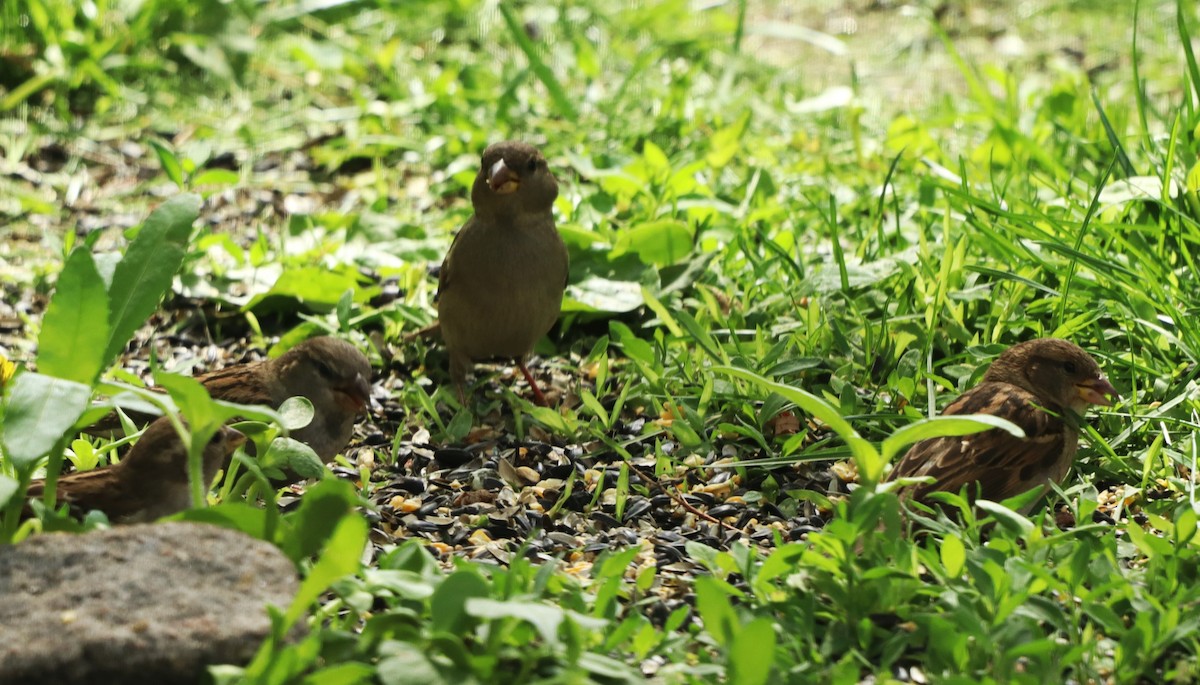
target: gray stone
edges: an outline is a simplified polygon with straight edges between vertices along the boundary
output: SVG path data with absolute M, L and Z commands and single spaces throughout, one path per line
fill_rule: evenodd
M 190 683 L 200 680 L 208 664 L 246 664 L 271 628 L 264 605 L 288 606 L 298 587 L 294 564 L 273 546 L 233 530 L 196 523 L 171 522 L 123 527 L 81 535 L 49 534 L 34 536 L 14 546 L 0 548 L 0 683 Z

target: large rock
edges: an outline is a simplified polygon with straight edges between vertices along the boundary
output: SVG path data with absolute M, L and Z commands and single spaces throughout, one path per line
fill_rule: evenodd
M 188 683 L 198 681 L 208 664 L 245 664 L 270 630 L 265 604 L 287 607 L 298 588 L 294 565 L 273 546 L 235 531 L 202 524 L 173 522 L 122 527 L 83 535 L 44 534 L 0 550 L 0 683 Z

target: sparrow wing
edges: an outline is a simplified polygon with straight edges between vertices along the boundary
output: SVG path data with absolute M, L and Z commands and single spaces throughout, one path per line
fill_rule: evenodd
M 478 219 L 473 215 L 455 235 L 442 263 L 439 272 L 439 280 L 437 293 L 435 293 L 435 300 L 445 289 L 451 283 L 452 275 L 452 271 L 451 267 L 453 255 L 462 235 L 472 230 L 472 229 Z
M 117 466 L 108 466 L 81 472 L 75 472 L 60 476 L 56 484 L 58 504 L 68 504 L 73 515 L 80 516 L 91 510 L 103 511 L 112 522 L 119 522 L 140 511 L 145 505 L 145 499 L 149 493 L 132 492 Z M 31 482 L 26 494 L 27 498 L 40 498 L 44 492 L 45 481 Z
M 1039 405 L 1032 394 L 1014 385 L 992 382 L 982 384 L 964 394 L 945 409 L 942 415 L 989 414 L 1006 419 L 1022 428 L 1027 437 L 1018 438 L 1003 430 L 993 429 L 966 436 L 950 436 L 926 440 L 914 445 L 894 468 L 888 478 L 933 476 L 936 483 L 912 485 L 906 494 L 918 500 L 935 491 L 959 492 L 967 484 L 972 497 L 977 482 L 980 496 L 990 500 L 1001 500 L 1021 493 L 1045 483 L 1047 479 L 1061 480 L 1069 466 L 1076 442 L 1071 434 L 1073 430 L 1063 419 Z
M 212 398 L 240 404 L 253 404 L 274 406 L 274 397 L 265 379 L 264 369 L 265 361 L 249 365 L 239 364 L 198 375 L 195 379 L 204 385 Z

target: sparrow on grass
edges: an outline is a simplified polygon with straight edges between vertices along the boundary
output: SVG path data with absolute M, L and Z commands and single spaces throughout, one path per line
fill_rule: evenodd
M 294 396 L 303 396 L 313 404 L 314 417 L 308 425 L 291 433 L 291 437 L 308 445 L 327 464 L 348 444 L 358 416 L 365 413 L 370 396 L 371 366 L 364 354 L 351 344 L 338 338 L 322 336 L 301 342 L 277 358 L 256 363 L 235 365 L 196 376 L 213 398 L 243 404 L 257 404 L 277 408 L 287 399 Z
M 551 328 L 559 314 L 568 275 L 568 252 L 556 229 L 551 207 L 558 194 L 558 185 L 544 157 L 533 145 L 507 141 L 493 144 L 484 151 L 471 194 L 474 214 L 456 235 L 441 267 L 438 295 L 439 326 L 450 357 L 450 375 L 461 399 L 465 399 L 463 387 L 474 361 L 498 357 L 515 358 L 539 405 L 547 406 L 545 397 L 524 362 L 536 343 Z
M 287 399 L 294 396 L 305 396 L 313 405 L 314 417 L 308 425 L 291 433 L 291 437 L 308 444 L 326 464 L 347 445 L 357 417 L 365 412 L 370 394 L 371 367 L 366 357 L 354 346 L 337 338 L 321 336 L 299 343 L 278 358 L 252 363 L 235 365 L 195 376 L 214 399 L 244 404 L 255 404 L 277 408 Z M 116 428 L 115 417 L 109 417 L 88 431 Z M 135 421 L 148 421 L 149 416 L 130 414 Z
M 987 414 L 1003 418 L 1019 426 L 1027 436 L 1020 439 L 1001 429 L 991 429 L 970 435 L 932 438 L 913 444 L 885 479 L 931 476 L 936 482 L 906 486 L 900 492 L 901 497 L 923 501 L 933 492 L 958 492 L 966 485 L 968 496 L 1000 501 L 1051 483 L 1061 483 L 1072 464 L 1078 446 L 1079 422 L 1089 405 L 1112 406 L 1108 396 L 1118 397 L 1118 393 L 1102 374 L 1097 362 L 1084 350 L 1066 340 L 1047 338 L 1017 344 L 1004 351 L 989 367 L 981 382 L 948 405 L 941 415 Z
M 120 462 L 112 465 L 61 476 L 56 483 L 57 501 L 69 504 L 72 511 L 81 514 L 95 509 L 104 512 L 113 523 L 135 523 L 152 521 L 190 508 L 191 500 L 187 467 L 188 450 L 168 418 L 162 417 L 150 424 L 137 442 Z M 241 433 L 229 427 L 222 427 L 213 436 L 202 452 L 202 471 L 206 487 L 210 484 L 220 468 L 246 439 Z M 44 494 L 45 481 L 38 480 L 31 482 L 27 492 L 28 497 L 39 498 Z

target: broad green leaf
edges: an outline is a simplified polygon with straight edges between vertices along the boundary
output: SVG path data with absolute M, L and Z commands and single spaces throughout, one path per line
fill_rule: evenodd
M 610 426 L 609 416 L 607 411 L 596 397 L 586 388 L 582 388 L 580 394 L 580 400 L 583 406 L 593 413 L 600 421 L 604 426 Z
M 776 637 L 774 630 L 774 622 L 768 616 L 759 616 L 736 631 L 729 649 L 729 675 L 728 682 L 743 685 L 762 685 L 768 681 L 774 660 Z
M 47 454 L 72 426 L 87 408 L 91 394 L 91 387 L 84 384 L 31 372 L 23 372 L 13 380 L 6 400 L 2 435 L 5 457 L 20 469 L 28 469 L 39 459 Z
M 1028 518 L 998 503 L 983 499 L 975 500 L 975 507 L 993 516 L 1001 525 L 1010 530 L 1023 534 L 1033 529 L 1034 525 Z
M 1034 487 L 1026 491 L 1000 501 L 1004 506 L 1013 511 L 1021 511 L 1033 505 L 1047 493 L 1045 487 Z
M 277 298 L 284 298 L 295 301 L 314 311 L 325 312 L 334 310 L 346 291 L 350 290 L 361 296 L 366 292 L 360 287 L 357 269 L 348 266 L 334 269 L 314 266 L 312 267 L 290 268 L 285 270 L 267 292 L 256 295 L 241 309 L 246 311 L 260 307 L 264 302 Z
M 348 482 L 333 478 L 323 480 L 307 490 L 298 510 L 287 517 L 288 529 L 275 543 L 296 563 L 318 552 L 330 539 L 343 517 L 350 515 L 357 503 L 355 488 Z
M 961 539 L 955 535 L 947 535 L 943 540 L 940 550 L 940 555 L 942 564 L 946 571 L 948 577 L 956 578 L 960 575 L 965 564 L 965 548 Z
M 281 425 L 288 430 L 293 431 L 303 428 L 311 423 L 315 412 L 311 401 L 302 396 L 297 396 L 286 399 L 281 405 L 278 410 L 281 419 Z
M 1185 546 L 1192 542 L 1195 536 L 1197 529 L 1197 514 L 1195 510 L 1191 508 L 1187 508 L 1180 515 L 1175 522 L 1173 534 L 1174 542 L 1177 546 Z
M 996 416 L 983 414 L 939 416 L 914 422 L 899 429 L 883 441 L 880 449 L 884 459 L 888 462 L 905 447 L 929 438 L 968 435 L 995 428 L 1003 430 L 1018 438 L 1025 438 L 1025 433 L 1020 427 L 1005 419 Z
M 450 683 L 442 675 L 426 653 L 416 645 L 406 642 L 393 641 L 384 645 L 380 650 L 392 653 L 378 663 L 376 676 L 383 685 L 441 685 Z
M 18 489 L 20 485 L 19 481 L 8 476 L 0 474 L 0 509 L 3 509 L 9 502 Z
M 435 583 L 421 574 L 414 571 L 371 568 L 364 568 L 361 573 L 365 587 L 374 594 L 379 594 L 380 589 L 394 596 L 408 600 L 422 601 L 431 599 L 435 590 Z
M 528 621 L 536 627 L 547 643 L 556 645 L 558 641 L 557 632 L 565 614 L 561 607 L 534 602 L 515 600 L 495 600 L 485 597 L 474 599 L 466 603 L 466 610 L 469 615 L 486 620 L 492 620 L 508 618 L 515 618 Z
M 610 257 L 615 258 L 627 253 L 635 254 L 643 263 L 661 267 L 679 262 L 692 252 L 693 244 L 692 232 L 687 224 L 676 219 L 661 219 L 640 224 L 619 233 Z
M 607 682 L 610 678 L 612 682 L 638 682 L 643 679 L 642 675 L 625 663 L 611 657 L 593 652 L 585 652 L 579 656 L 578 665 L 590 673 L 601 677 L 597 682 Z
M 191 228 L 199 213 L 200 198 L 192 194 L 180 194 L 169 199 L 151 213 L 115 270 L 109 292 L 109 336 L 104 355 L 104 364 L 114 359 L 139 326 L 144 324 L 157 307 L 162 297 L 170 288 L 173 278 L 183 261 Z
M 109 333 L 109 320 L 108 296 L 91 254 L 84 246 L 72 251 L 59 275 L 54 292 L 44 316 L 38 342 L 38 369 L 40 373 L 90 385 L 99 377 L 108 360 L 104 355 Z
M 336 307 L 336 312 L 340 331 L 350 331 L 350 318 L 354 295 L 354 289 L 347 289 L 338 300 Z
M 552 430 L 555 434 L 562 435 L 573 435 L 578 429 L 578 421 L 569 416 L 565 416 L 555 409 L 547 407 L 534 407 L 529 410 L 530 417 Z
M 1149 533 L 1142 529 L 1141 525 L 1131 519 L 1125 529 L 1130 541 L 1149 559 L 1153 560 L 1175 554 L 1176 551 L 1171 544 L 1157 535 Z
M 305 479 L 323 479 L 326 473 L 323 461 L 309 445 L 289 437 L 279 437 L 273 441 L 269 450 L 269 454 L 273 453 L 276 458 L 285 458 L 280 463 L 285 464 L 287 469 Z
M 202 453 L 207 443 L 228 419 L 243 413 L 240 407 L 226 403 L 213 401 L 204 386 L 194 378 L 163 372 L 155 372 L 155 382 L 169 392 L 188 424 L 185 430 L 190 435 L 188 469 L 194 508 L 202 508 L 205 503 L 205 493 L 208 483 L 203 483 L 202 468 Z
M 665 176 L 671 171 L 671 164 L 670 160 L 664 151 L 657 145 L 648 140 L 643 143 L 642 161 L 643 159 L 646 169 L 651 172 L 650 178 Z
M 893 276 L 901 270 L 901 263 L 906 259 L 914 259 L 917 252 L 911 251 L 871 262 L 861 263 L 853 262 L 845 264 L 844 275 L 840 263 L 815 270 L 806 281 L 806 285 L 821 294 L 829 294 L 839 292 L 846 288 L 869 288 Z
M 352 514 L 341 518 L 320 557 L 311 569 L 298 591 L 285 616 L 285 625 L 290 628 L 306 612 L 311 604 L 337 580 L 358 570 L 362 553 L 367 541 L 369 527 L 363 516 Z
M 553 647 L 559 644 L 558 630 L 566 616 L 564 610 L 560 607 L 536 602 L 515 600 L 501 601 L 484 597 L 469 599 L 466 603 L 466 613 L 479 619 L 490 620 L 513 618 L 529 622 L 538 632 L 544 642 Z
M 454 573 L 439 584 L 431 599 L 430 608 L 433 630 L 455 634 L 463 634 L 469 632 L 469 616 L 466 611 L 466 602 L 473 598 L 485 598 L 489 596 L 489 585 L 477 572 L 464 569 Z
M 671 422 L 667 430 L 684 446 L 690 449 L 695 448 L 703 444 L 703 438 L 682 418 L 678 418 Z
M 213 400 L 212 404 L 215 412 L 222 423 L 236 416 L 246 420 L 259 421 L 269 423 L 274 423 L 282 425 L 282 418 L 276 410 L 264 405 L 242 405 L 222 400 Z
M 643 305 L 642 286 L 639 282 L 617 280 L 596 276 L 592 276 L 568 286 L 562 308 L 562 312 L 602 312 L 621 313 L 631 311 Z
M 709 150 L 706 155 L 705 160 L 709 166 L 715 169 L 723 167 L 731 161 L 735 156 L 743 151 L 741 143 L 750 119 L 750 110 L 746 110 L 736 122 L 715 131 L 708 139 Z
M 374 682 L 373 676 L 376 672 L 376 668 L 368 664 L 356 662 L 344 662 L 317 670 L 309 674 L 301 681 L 301 685 L 358 685 L 365 683 Z
M 166 146 L 159 141 L 150 139 L 149 143 L 154 150 L 164 173 L 176 186 L 182 189 L 184 186 L 184 175 L 183 170 L 175 154 Z
M 176 405 L 191 424 L 194 430 L 222 422 L 224 417 L 218 415 L 206 388 L 194 378 L 171 373 L 161 372 L 154 375 L 155 383 L 169 392 Z
M 422 541 L 411 539 L 397 548 L 381 557 L 377 565 L 381 568 L 409 570 L 427 576 L 438 576 L 442 573 L 438 563 L 427 550 Z
M 234 502 L 223 502 L 215 506 L 196 509 L 189 509 L 173 517 L 173 519 L 206 523 L 241 531 L 257 539 L 266 539 L 268 512 L 260 507 L 236 501 Z
M 77 470 L 84 471 L 90 470 L 97 467 L 99 463 L 99 456 L 96 450 L 88 440 L 82 439 L 76 439 L 71 441 L 70 446 L 70 452 L 66 455 Z
M 239 173 L 235 171 L 226 169 L 206 169 L 195 174 L 191 179 L 191 187 L 195 189 L 201 189 L 210 186 L 223 187 L 234 186 L 238 184 L 241 179 Z
M 710 576 L 700 576 L 695 579 L 696 607 L 706 629 L 720 645 L 730 645 L 739 628 L 737 617 L 726 591 L 718 581 Z

